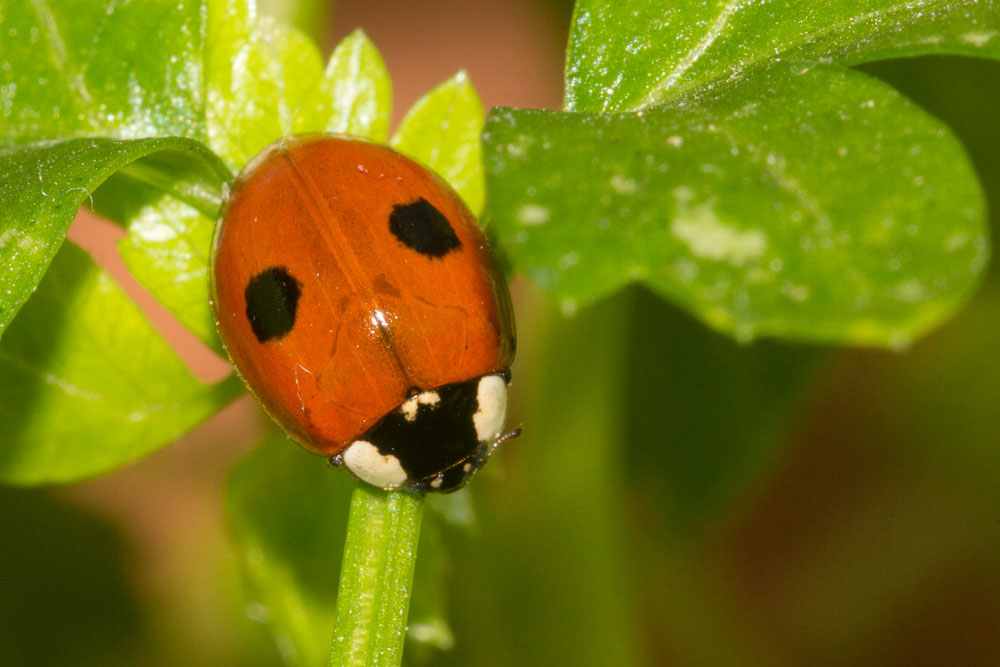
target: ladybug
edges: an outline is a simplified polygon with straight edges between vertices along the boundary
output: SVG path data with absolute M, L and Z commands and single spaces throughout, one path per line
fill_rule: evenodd
M 373 486 L 418 492 L 458 490 L 482 465 L 500 442 L 518 433 L 502 434 L 515 342 L 514 320 L 508 289 L 475 218 L 454 191 L 427 168 L 385 146 L 334 134 L 287 137 L 261 151 L 236 178 L 217 224 L 212 249 L 211 278 L 212 307 L 220 336 L 235 367 L 262 407 L 295 441 Z

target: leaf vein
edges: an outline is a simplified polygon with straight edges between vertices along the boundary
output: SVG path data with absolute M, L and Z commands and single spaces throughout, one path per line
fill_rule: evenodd
M 709 29 L 698 43 L 688 51 L 667 76 L 645 96 L 638 106 L 643 107 L 650 105 L 665 92 L 672 88 L 676 83 L 702 56 L 721 35 L 732 16 L 744 6 L 743 0 L 730 0 L 723 7 L 720 13 Z
M 90 401 L 107 401 L 107 397 L 99 393 L 79 387 L 66 378 L 50 372 L 41 367 L 31 363 L 22 357 L 14 355 L 0 348 L 0 363 L 4 364 L 27 375 L 37 376 L 46 384 L 55 388 L 72 397 L 84 399 Z
M 758 163 L 773 180 L 778 187 L 792 195 L 796 201 L 805 211 L 814 216 L 818 228 L 825 229 L 832 229 L 832 219 L 818 198 L 803 186 L 799 180 L 790 175 L 786 167 L 787 159 L 784 155 L 775 152 L 765 153 L 765 149 L 760 145 L 743 138 L 739 132 L 732 128 L 720 128 L 734 146 L 742 146 L 754 161 Z
M 670 74 L 652 89 L 638 102 L 627 108 L 632 111 L 665 103 L 698 85 L 707 86 L 713 83 L 727 83 L 736 80 L 745 72 L 767 60 L 781 56 L 852 25 L 881 21 L 895 14 L 912 12 L 919 9 L 932 12 L 939 8 L 945 8 L 953 4 L 953 0 L 910 0 L 846 18 L 790 41 L 780 50 L 752 58 L 731 68 L 728 76 L 716 76 L 703 82 L 691 81 L 684 85 L 677 85 L 680 79 L 718 38 L 734 12 L 743 8 L 738 0 L 730 0 L 705 37 L 693 48 Z M 977 0 L 962 3 L 962 5 L 977 4 Z M 674 92 L 673 97 L 666 97 L 666 92 Z M 732 6 L 732 11 L 725 12 Z
M 39 24 L 45 35 L 46 52 L 54 67 L 63 77 L 68 85 L 88 106 L 93 104 L 93 98 L 88 90 L 82 72 L 72 72 L 65 44 L 60 33 L 58 25 L 47 0 L 31 0 L 31 4 Z

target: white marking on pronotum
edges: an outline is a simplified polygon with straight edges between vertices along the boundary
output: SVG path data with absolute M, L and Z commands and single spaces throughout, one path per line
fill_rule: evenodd
M 428 405 L 433 406 L 440 402 L 440 397 L 438 393 L 434 391 L 427 391 L 413 396 L 402 404 L 399 409 L 406 421 L 411 422 L 415 421 L 418 413 L 419 405 Z
M 415 396 L 414 398 L 409 399 L 402 404 L 399 409 L 407 422 L 412 422 L 416 420 L 418 409 L 418 404 Z
M 350 471 L 365 482 L 384 489 L 398 488 L 406 481 L 408 476 L 395 456 L 389 455 L 382 455 L 372 443 L 362 440 L 357 440 L 347 447 L 343 454 L 343 462 Z
M 505 416 L 507 399 L 507 388 L 506 383 L 499 375 L 487 375 L 480 379 L 477 390 L 477 402 L 478 408 L 472 417 L 479 442 L 490 442 L 497 438 L 502 428 Z

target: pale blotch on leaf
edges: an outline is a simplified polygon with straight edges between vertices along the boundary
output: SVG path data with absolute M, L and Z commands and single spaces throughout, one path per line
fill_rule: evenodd
M 512 142 L 506 145 L 507 154 L 511 157 L 521 159 L 526 157 L 534 141 L 532 137 L 523 134 L 518 136 L 516 142 Z
M 708 201 L 694 206 L 690 206 L 691 193 L 688 188 L 680 187 L 673 192 L 677 203 L 670 229 L 673 235 L 687 246 L 693 255 L 702 259 L 727 262 L 735 267 L 741 267 L 752 261 L 760 258 L 767 249 L 767 236 L 759 229 L 739 230 L 723 222 L 716 212 L 712 202 Z
M 545 223 L 549 220 L 551 214 L 549 208 L 536 204 L 524 204 L 518 209 L 517 216 L 518 223 L 525 226 L 530 226 L 541 225 Z
M 560 269 L 564 271 L 574 266 L 579 263 L 580 257 L 579 252 L 571 251 L 560 257 L 557 264 Z
M 810 289 L 808 285 L 802 284 L 796 284 L 789 281 L 786 281 L 781 284 L 780 289 L 781 293 L 790 299 L 796 302 L 803 302 L 810 296 Z
M 633 179 L 629 178 L 622 174 L 616 174 L 610 178 L 609 182 L 611 186 L 618 194 L 625 195 L 631 195 L 638 191 L 638 183 Z
M 950 236 L 945 240 L 944 247 L 946 251 L 950 253 L 959 250 L 967 244 L 969 240 L 969 235 L 963 231 Z
M 902 282 L 891 289 L 891 295 L 899 301 L 906 303 L 916 303 L 926 300 L 928 296 L 927 291 L 923 283 L 918 279 L 914 278 Z
M 966 33 L 962 35 L 962 40 L 967 43 L 980 48 L 984 46 L 994 38 L 998 34 L 996 30 L 989 30 L 987 31 L 974 31 Z
M 428 622 L 422 623 L 413 623 L 407 627 L 407 633 L 410 638 L 417 642 L 435 647 L 441 650 L 450 650 L 454 645 L 454 638 L 447 623 L 440 619 L 433 619 Z
M 689 259 L 683 257 L 674 261 L 671 266 L 673 274 L 682 284 L 689 285 L 697 278 L 699 272 L 699 268 L 697 264 Z

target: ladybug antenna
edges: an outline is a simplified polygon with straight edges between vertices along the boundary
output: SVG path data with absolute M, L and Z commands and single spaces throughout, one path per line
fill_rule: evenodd
M 480 457 L 480 462 L 477 466 L 481 467 L 485 462 L 496 450 L 503 442 L 520 436 L 523 430 L 519 427 L 502 434 L 494 441 L 487 446 Z
M 522 428 L 518 427 L 508 432 L 503 434 L 498 437 L 494 444 L 494 448 L 498 447 L 502 443 L 507 440 L 519 437 L 522 432 Z

